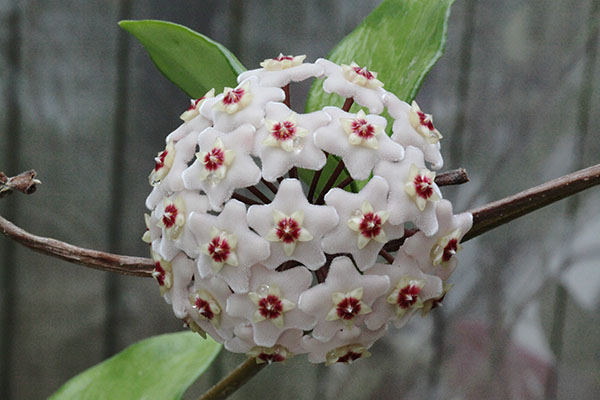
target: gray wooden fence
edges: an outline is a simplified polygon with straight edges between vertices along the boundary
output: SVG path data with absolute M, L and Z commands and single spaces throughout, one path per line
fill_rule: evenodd
M 310 61 L 324 55 L 378 5 L 379 1 L 308 0 L 304 1 L 64 0 L 30 1 L 0 0 L 0 169 L 11 175 L 34 167 L 44 183 L 33 196 L 14 195 L 0 201 L 0 213 L 33 233 L 53 237 L 82 246 L 144 256 L 148 248 L 142 243 L 144 199 L 148 192 L 147 175 L 167 133 L 178 125 L 178 116 L 189 99 L 155 70 L 141 46 L 117 29 L 119 19 L 161 18 L 186 25 L 229 46 L 248 67 L 279 53 L 307 54 Z M 589 398 L 600 391 L 600 322 L 598 280 L 600 240 L 600 193 L 597 189 L 541 211 L 466 244 L 446 306 L 424 319 L 418 318 L 374 347 L 374 356 L 351 367 L 313 367 L 299 359 L 262 373 L 239 393 L 235 398 L 292 398 L 296 399 L 345 398 Z M 442 133 L 447 168 L 466 167 L 473 180 L 466 186 L 444 190 L 459 212 L 600 161 L 600 65 L 597 61 L 599 0 L 516 1 L 457 0 L 452 12 L 446 53 L 427 79 L 418 97 L 421 107 L 432 112 Z M 0 238 L 0 399 L 35 399 L 47 397 L 72 376 L 144 337 L 182 329 L 151 280 L 114 276 L 37 255 Z M 189 391 L 191 399 L 243 358 L 224 352 L 206 376 Z

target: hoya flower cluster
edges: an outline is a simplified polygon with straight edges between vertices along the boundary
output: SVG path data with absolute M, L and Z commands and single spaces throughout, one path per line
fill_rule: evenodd
M 353 63 L 341 66 L 324 59 L 304 64 L 304 57 L 281 56 L 261 62 L 262 68 L 242 73 L 238 78 L 239 85 L 217 94 L 212 90 L 192 102 L 190 108 L 180 116 L 184 123 L 167 137 L 165 149 L 159 153 L 149 179 L 153 189 L 145 204 L 152 213 L 146 216 L 147 231 L 143 239 L 151 244 L 155 277 L 166 300 L 173 306 L 174 312 L 194 330 L 222 342 L 229 351 L 245 353 L 259 362 L 283 361 L 293 355 L 306 353 L 311 363 L 347 363 L 369 355 L 367 350 L 385 333 L 390 322 L 400 327 L 419 310 L 423 315 L 440 302 L 449 287 L 444 283 L 456 267 L 460 239 L 471 228 L 471 214 L 453 215 L 451 203 L 443 199 L 432 172 L 443 166 L 438 133 L 430 116 L 386 91 L 374 72 Z M 311 78 L 323 79 L 323 89 L 346 99 L 343 109 L 331 106 L 308 114 L 290 110 L 289 84 Z M 317 171 L 310 183 L 298 180 L 298 169 Z M 330 176 L 320 172 L 329 158 L 338 165 Z M 370 177 L 369 181 L 356 193 L 345 190 Z M 385 109 L 394 121 L 391 128 L 381 114 Z M 353 102 L 359 106 L 357 112 L 350 112 Z M 343 170 L 350 176 L 342 180 Z

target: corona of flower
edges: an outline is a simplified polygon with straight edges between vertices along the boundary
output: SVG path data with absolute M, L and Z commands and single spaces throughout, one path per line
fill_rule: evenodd
M 223 343 L 228 350 L 245 354 L 260 363 L 283 362 L 294 355 L 307 354 L 311 363 L 348 364 L 370 356 L 369 348 L 387 332 L 388 325 L 404 326 L 417 312 L 424 315 L 441 303 L 451 286 L 447 281 L 456 267 L 461 240 L 473 224 L 471 214 L 453 215 L 451 202 L 443 199 L 433 171 L 444 165 L 439 150 L 442 136 L 433 124 L 432 116 L 421 111 L 417 103 L 407 104 L 386 89 L 373 70 L 350 61 L 341 65 L 322 59 L 307 64 L 305 56 L 281 55 L 261 62 L 261 68 L 241 73 L 236 87 L 211 89 L 180 115 L 184 123 L 167 137 L 166 146 L 151 164 L 150 181 L 154 188 L 145 203 L 151 212 L 145 216 L 147 230 L 142 239 L 149 244 L 155 264 L 153 275 L 176 316 L 194 331 Z M 331 106 L 305 113 L 290 106 L 290 84 L 312 78 L 323 78 L 323 90 L 338 96 L 343 108 Z M 353 102 L 364 108 L 351 112 Z

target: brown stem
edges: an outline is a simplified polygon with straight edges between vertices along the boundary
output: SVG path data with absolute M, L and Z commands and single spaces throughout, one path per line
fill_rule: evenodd
M 469 178 L 467 173 L 465 169 L 460 168 L 453 170 L 447 171 L 436 176 L 434 182 L 439 186 L 446 186 L 463 184 L 469 182 Z
M 4 197 L 12 193 L 13 190 L 19 191 L 25 194 L 30 194 L 34 193 L 36 189 L 36 186 L 42 182 L 35 178 L 37 174 L 35 170 L 30 170 L 21 173 L 13 177 L 8 177 L 7 175 L 0 171 L 0 198 Z
M 273 183 L 269 182 L 262 178 L 261 179 L 262 183 L 274 194 L 277 194 L 278 189 L 277 188 Z
M 382 249 L 379 254 L 388 262 L 391 264 L 394 262 L 394 257 L 389 253 L 386 250 Z
M 317 187 L 319 179 L 323 170 L 321 169 L 322 170 L 315 171 L 312 178 L 311 183 L 307 197 L 308 203 L 312 203 L 313 198 Z
M 259 189 L 254 186 L 253 186 L 245 188 L 248 190 L 265 204 L 268 204 L 272 201 L 262 193 Z
M 261 204 L 261 203 L 255 200 L 254 200 L 242 195 L 235 192 L 232 194 L 232 198 L 242 202 L 248 205 L 256 205 Z
M 352 177 L 349 176 L 346 178 L 335 187 L 340 188 L 342 189 L 350 184 L 354 181 Z
M 345 167 L 343 160 L 339 160 L 338 164 L 327 181 L 318 198 L 315 202 L 316 205 L 324 204 L 324 198 L 325 196 L 333 186 L 335 182 Z
M 74 263 L 101 270 L 116 272 L 125 275 L 144 277 L 152 277 L 152 272 L 154 268 L 154 262 L 150 259 L 146 258 L 118 255 L 79 247 L 54 239 L 33 235 L 18 227 L 9 221 L 0 216 L 0 231 L 10 239 L 14 240 L 19 243 L 36 251 Z
M 469 182 L 469 178 L 467 173 L 465 169 L 459 168 L 460 169 L 452 170 L 438 174 L 435 179 L 435 183 L 439 186 L 444 186 L 457 185 Z M 354 181 L 352 177 L 348 176 L 343 181 L 339 183 L 336 187 L 342 189 L 350 184 Z
M 346 99 L 343 105 L 342 110 L 346 112 L 348 112 L 353 104 L 354 102 L 353 98 L 349 97 L 351 98 L 346 98 Z
M 567 197 L 594 186 L 600 184 L 600 164 L 572 173 L 500 200 L 482 206 L 469 211 L 473 216 L 473 226 L 461 241 L 464 242 L 515 219 Z
M 412 236 L 419 231 L 416 229 L 406 229 L 402 238 L 396 239 L 390 241 L 385 244 L 383 249 L 386 251 L 390 252 L 397 251 L 402 244 L 403 244 L 406 239 Z
M 218 400 L 225 399 L 232 394 L 265 367 L 268 363 L 257 364 L 255 358 L 251 358 L 240 364 L 235 370 L 234 370 L 226 376 L 200 397 L 199 400 Z
M 288 108 L 291 108 L 290 93 L 290 85 L 288 84 L 282 88 L 285 94 L 285 98 L 283 102 Z
M 298 172 L 296 167 L 293 167 L 289 170 L 288 175 L 289 173 L 289 178 L 298 179 Z
M 318 182 L 323 170 L 323 168 L 314 172 L 311 182 L 307 196 L 307 198 L 308 202 L 312 204 L 313 199 L 317 186 L 318 186 Z M 329 153 L 325 152 L 324 152 L 326 159 L 329 157 Z
M 462 240 L 463 242 L 528 213 L 586 189 L 600 184 L 600 164 L 562 177 L 498 201 L 491 203 L 470 211 L 473 215 L 474 219 L 473 227 Z M 35 250 L 70 262 L 101 270 L 116 272 L 126 275 L 145 277 L 151 277 L 154 266 L 153 260 L 146 258 L 117 255 L 79 247 L 53 239 L 36 236 L 29 233 L 13 224 L 0 216 L 0 229 L 7 237 Z M 417 230 L 406 230 L 403 238 L 390 241 L 384 246 L 384 250 L 388 252 L 397 250 L 407 237 L 412 236 Z M 243 196 L 234 194 L 237 199 Z M 331 255 L 328 259 L 339 255 Z

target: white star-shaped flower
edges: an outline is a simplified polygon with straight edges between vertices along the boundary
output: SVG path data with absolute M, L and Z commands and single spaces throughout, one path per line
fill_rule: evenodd
M 317 59 L 316 64 L 322 66 L 327 77 L 323 83 L 323 89 L 328 93 L 335 93 L 343 97 L 349 98 L 353 98 L 355 102 L 362 106 L 367 107 L 371 113 L 378 114 L 383 111 L 383 106 L 382 97 L 385 92 L 382 88 L 383 84 L 376 79 L 377 73 L 373 72 L 361 67 L 354 63 L 340 66 L 332 62 L 325 59 Z
M 151 256 L 154 263 L 154 268 L 152 272 L 152 276 L 157 282 L 159 284 L 161 295 L 165 295 L 172 287 L 173 277 L 172 264 L 168 261 L 161 257 L 159 253 L 156 252 L 151 249 Z
M 279 102 L 285 100 L 285 94 L 281 88 L 259 86 L 257 77 L 250 77 L 235 88 L 225 88 L 224 93 L 205 101 L 200 108 L 200 114 L 214 122 L 214 127 L 218 130 L 224 132 L 229 132 L 239 127 L 244 124 L 250 124 L 257 128 L 261 127 L 264 116 L 265 104 L 271 101 Z
M 378 115 L 365 115 L 362 111 L 357 114 L 352 114 L 335 107 L 325 107 L 324 111 L 328 113 L 332 119 L 329 124 L 316 130 L 314 136 L 315 144 L 320 148 L 328 152 L 341 157 L 352 178 L 359 180 L 367 179 L 375 166 L 380 160 L 399 161 L 405 156 L 403 147 L 389 138 L 385 133 L 386 119 Z
M 442 292 L 442 281 L 437 277 L 424 274 L 419 268 L 415 260 L 399 252 L 392 264 L 377 264 L 365 274 L 370 275 L 388 276 L 391 283 L 391 288 L 387 295 L 379 298 L 373 303 L 373 311 L 365 320 L 366 326 L 370 329 L 377 329 L 384 325 L 390 320 L 394 320 L 397 328 L 403 326 L 417 310 L 423 307 L 424 302 L 430 299 L 438 297 Z
M 143 241 L 151 245 L 151 247 L 156 246 L 157 248 L 157 252 L 162 234 L 162 229 L 158 225 L 158 218 L 157 214 L 156 209 L 149 214 L 144 214 L 146 229 L 142 237 Z M 153 245 L 155 241 L 158 244 Z
M 268 270 L 260 264 L 251 268 L 251 276 L 248 294 L 235 294 L 230 297 L 227 304 L 227 313 L 232 316 L 242 318 L 250 322 L 253 327 L 254 341 L 257 345 L 268 347 L 274 346 L 282 332 L 291 329 L 311 330 L 316 322 L 314 317 L 307 315 L 297 307 L 298 299 L 301 293 L 312 284 L 312 275 L 306 268 L 296 267 L 280 272 Z
M 265 86 L 282 87 L 293 81 L 296 82 L 303 81 L 312 77 L 320 78 L 324 72 L 322 67 L 318 65 L 310 63 L 302 63 L 306 57 L 305 55 L 297 56 L 286 56 L 282 54 L 273 59 L 267 59 L 260 63 L 263 68 L 246 71 L 238 76 L 238 83 L 252 76 L 256 76 L 259 80 L 260 85 Z
M 178 128 L 173 131 L 166 137 L 165 142 L 168 143 L 169 141 L 178 142 L 189 134 L 195 132 L 196 137 L 200 132 L 213 125 L 211 121 L 200 115 L 196 115 L 196 116 L 180 125 Z
M 188 162 L 193 159 L 199 133 L 195 131 L 191 131 L 176 143 L 169 141 L 164 151 L 159 153 L 155 161 L 155 167 L 149 179 L 154 180 L 154 188 L 146 200 L 146 208 L 152 210 L 159 204 L 162 198 L 174 192 L 184 190 L 184 184 L 182 178 L 182 173 L 188 166 Z
M 229 199 L 235 189 L 254 185 L 260 181 L 261 172 L 249 154 L 252 148 L 254 132 L 254 127 L 247 124 L 241 126 L 234 131 L 226 134 L 212 128 L 205 130 L 198 139 L 199 151 L 193 164 L 182 173 L 184 186 L 191 190 L 201 189 L 207 194 L 210 205 L 213 210 L 220 210 L 223 203 Z
M 357 333 L 373 303 L 377 298 L 384 295 L 389 289 L 389 278 L 385 276 L 361 275 L 348 257 L 338 257 L 332 262 L 325 282 L 312 287 L 300 295 L 299 308 L 308 314 L 317 318 L 317 323 L 311 334 L 320 341 L 329 341 L 340 330 L 345 330 Z
M 402 101 L 391 93 L 386 93 L 383 98 L 385 104 L 391 117 L 395 120 L 392 127 L 393 134 L 391 138 L 405 147 L 412 146 L 419 148 L 424 154 L 425 161 L 431 164 L 432 169 L 440 169 L 443 165 L 443 160 L 440 150 L 440 144 L 441 134 L 433 126 L 430 115 L 422 113 L 414 100 L 412 106 Z
M 304 336 L 302 342 L 302 346 L 308 354 L 309 361 L 313 363 L 324 363 L 328 366 L 338 363 L 350 364 L 355 361 L 362 358 L 368 358 L 371 354 L 367 350 L 387 332 L 387 324 L 374 332 L 364 327 L 357 333 L 350 333 L 346 331 L 340 331 L 330 340 L 326 342 L 321 341 L 310 336 Z
M 416 259 L 422 271 L 428 274 L 435 275 L 445 280 L 450 276 L 457 266 L 457 259 L 454 255 L 461 249 L 460 241 L 465 234 L 469 231 L 472 226 L 472 215 L 468 213 L 453 215 L 452 204 L 446 200 L 442 200 L 436 204 L 435 212 L 439 223 L 439 228 L 436 234 L 429 237 L 420 232 L 407 239 L 402 247 L 402 250 Z
M 434 182 L 435 174 L 425 168 L 423 153 L 417 148 L 409 146 L 406 150 L 404 159 L 397 163 L 393 163 L 385 161 L 380 162 L 374 170 L 374 174 L 385 178 L 390 186 L 390 192 L 388 200 L 388 209 L 391 213 L 390 218 L 390 224 L 400 224 L 406 222 L 413 222 L 415 226 L 429 236 L 433 235 L 438 229 L 438 224 L 435 212 L 435 203 L 441 199 L 441 193 L 438 187 Z
M 245 353 L 250 357 L 256 359 L 257 364 L 263 363 L 282 362 L 298 354 L 306 353 L 301 346 L 301 341 L 303 334 L 302 330 L 298 329 L 291 329 L 284 331 L 277 340 L 275 345 L 269 347 L 257 345 L 254 341 L 253 327 L 249 324 L 243 324 L 236 327 L 234 337 L 225 343 L 225 348 L 231 352 L 240 353 Z
M 335 208 L 341 222 L 331 231 L 324 236 L 322 243 L 324 251 L 328 253 L 351 253 L 360 270 L 366 270 L 375 264 L 378 254 L 385 244 L 390 240 L 402 237 L 404 230 L 403 225 L 391 225 L 388 221 L 390 213 L 387 208 L 388 183 L 382 178 L 375 175 L 359 193 L 355 194 L 339 189 L 332 189 L 325 197 L 326 204 Z
M 190 259 L 181 251 L 170 263 L 172 268 L 172 283 L 170 289 L 164 293 L 164 297 L 167 303 L 171 304 L 176 317 L 181 319 L 185 317 L 187 314 L 186 308 L 189 301 L 188 298 L 188 286 L 192 280 L 193 274 L 194 276 L 195 265 L 194 261 Z
M 313 133 L 316 129 L 329 123 L 331 119 L 327 113 L 320 111 L 307 114 L 297 114 L 292 111 L 283 103 L 267 103 L 266 108 L 265 124 L 256 132 L 254 146 L 254 153 L 260 157 L 262 164 L 262 175 L 268 181 L 273 181 L 282 176 L 294 166 L 307 169 L 318 170 L 326 164 L 326 155 L 314 144 Z
M 162 236 L 160 241 L 160 245 L 156 249 L 165 259 L 170 260 L 182 250 L 189 256 L 195 258 L 198 256 L 198 252 L 196 240 L 187 223 L 192 212 L 203 213 L 207 211 L 209 207 L 207 197 L 195 191 L 184 190 L 169 197 L 165 198 L 163 202 L 156 207 L 155 212 L 158 218 L 156 223 L 162 230 Z
M 338 216 L 333 207 L 312 205 L 308 203 L 300 182 L 295 179 L 286 179 L 281 182 L 276 195 L 272 202 L 267 205 L 252 205 L 248 211 L 248 222 L 251 227 L 264 238 L 270 241 L 271 256 L 262 262 L 268 269 L 275 269 L 284 262 L 291 260 L 296 260 L 312 270 L 320 268 L 326 260 L 321 244 L 322 237 L 338 223 Z
M 190 122 L 198 116 L 200 115 L 199 112 L 200 107 L 204 102 L 207 98 L 213 98 L 216 90 L 212 88 L 203 96 L 197 99 L 190 99 L 190 107 L 184 112 L 180 115 L 180 119 L 181 119 L 185 122 Z
M 190 289 L 189 296 L 189 300 L 187 304 L 187 313 L 201 328 L 221 343 L 233 337 L 234 327 L 241 324 L 245 321 L 227 314 L 225 310 L 228 298 L 233 294 L 227 283 L 218 277 L 202 278 L 196 274 L 193 285 Z
M 217 216 L 200 213 L 192 213 L 189 222 L 191 230 L 196 236 L 200 250 L 198 261 L 198 268 L 200 276 L 204 278 L 216 275 L 224 279 L 235 292 L 248 292 L 249 270 L 251 266 L 268 258 L 269 254 L 269 246 L 267 242 L 249 229 L 246 220 L 246 208 L 244 204 L 236 200 L 230 200 L 225 205 L 222 212 Z

